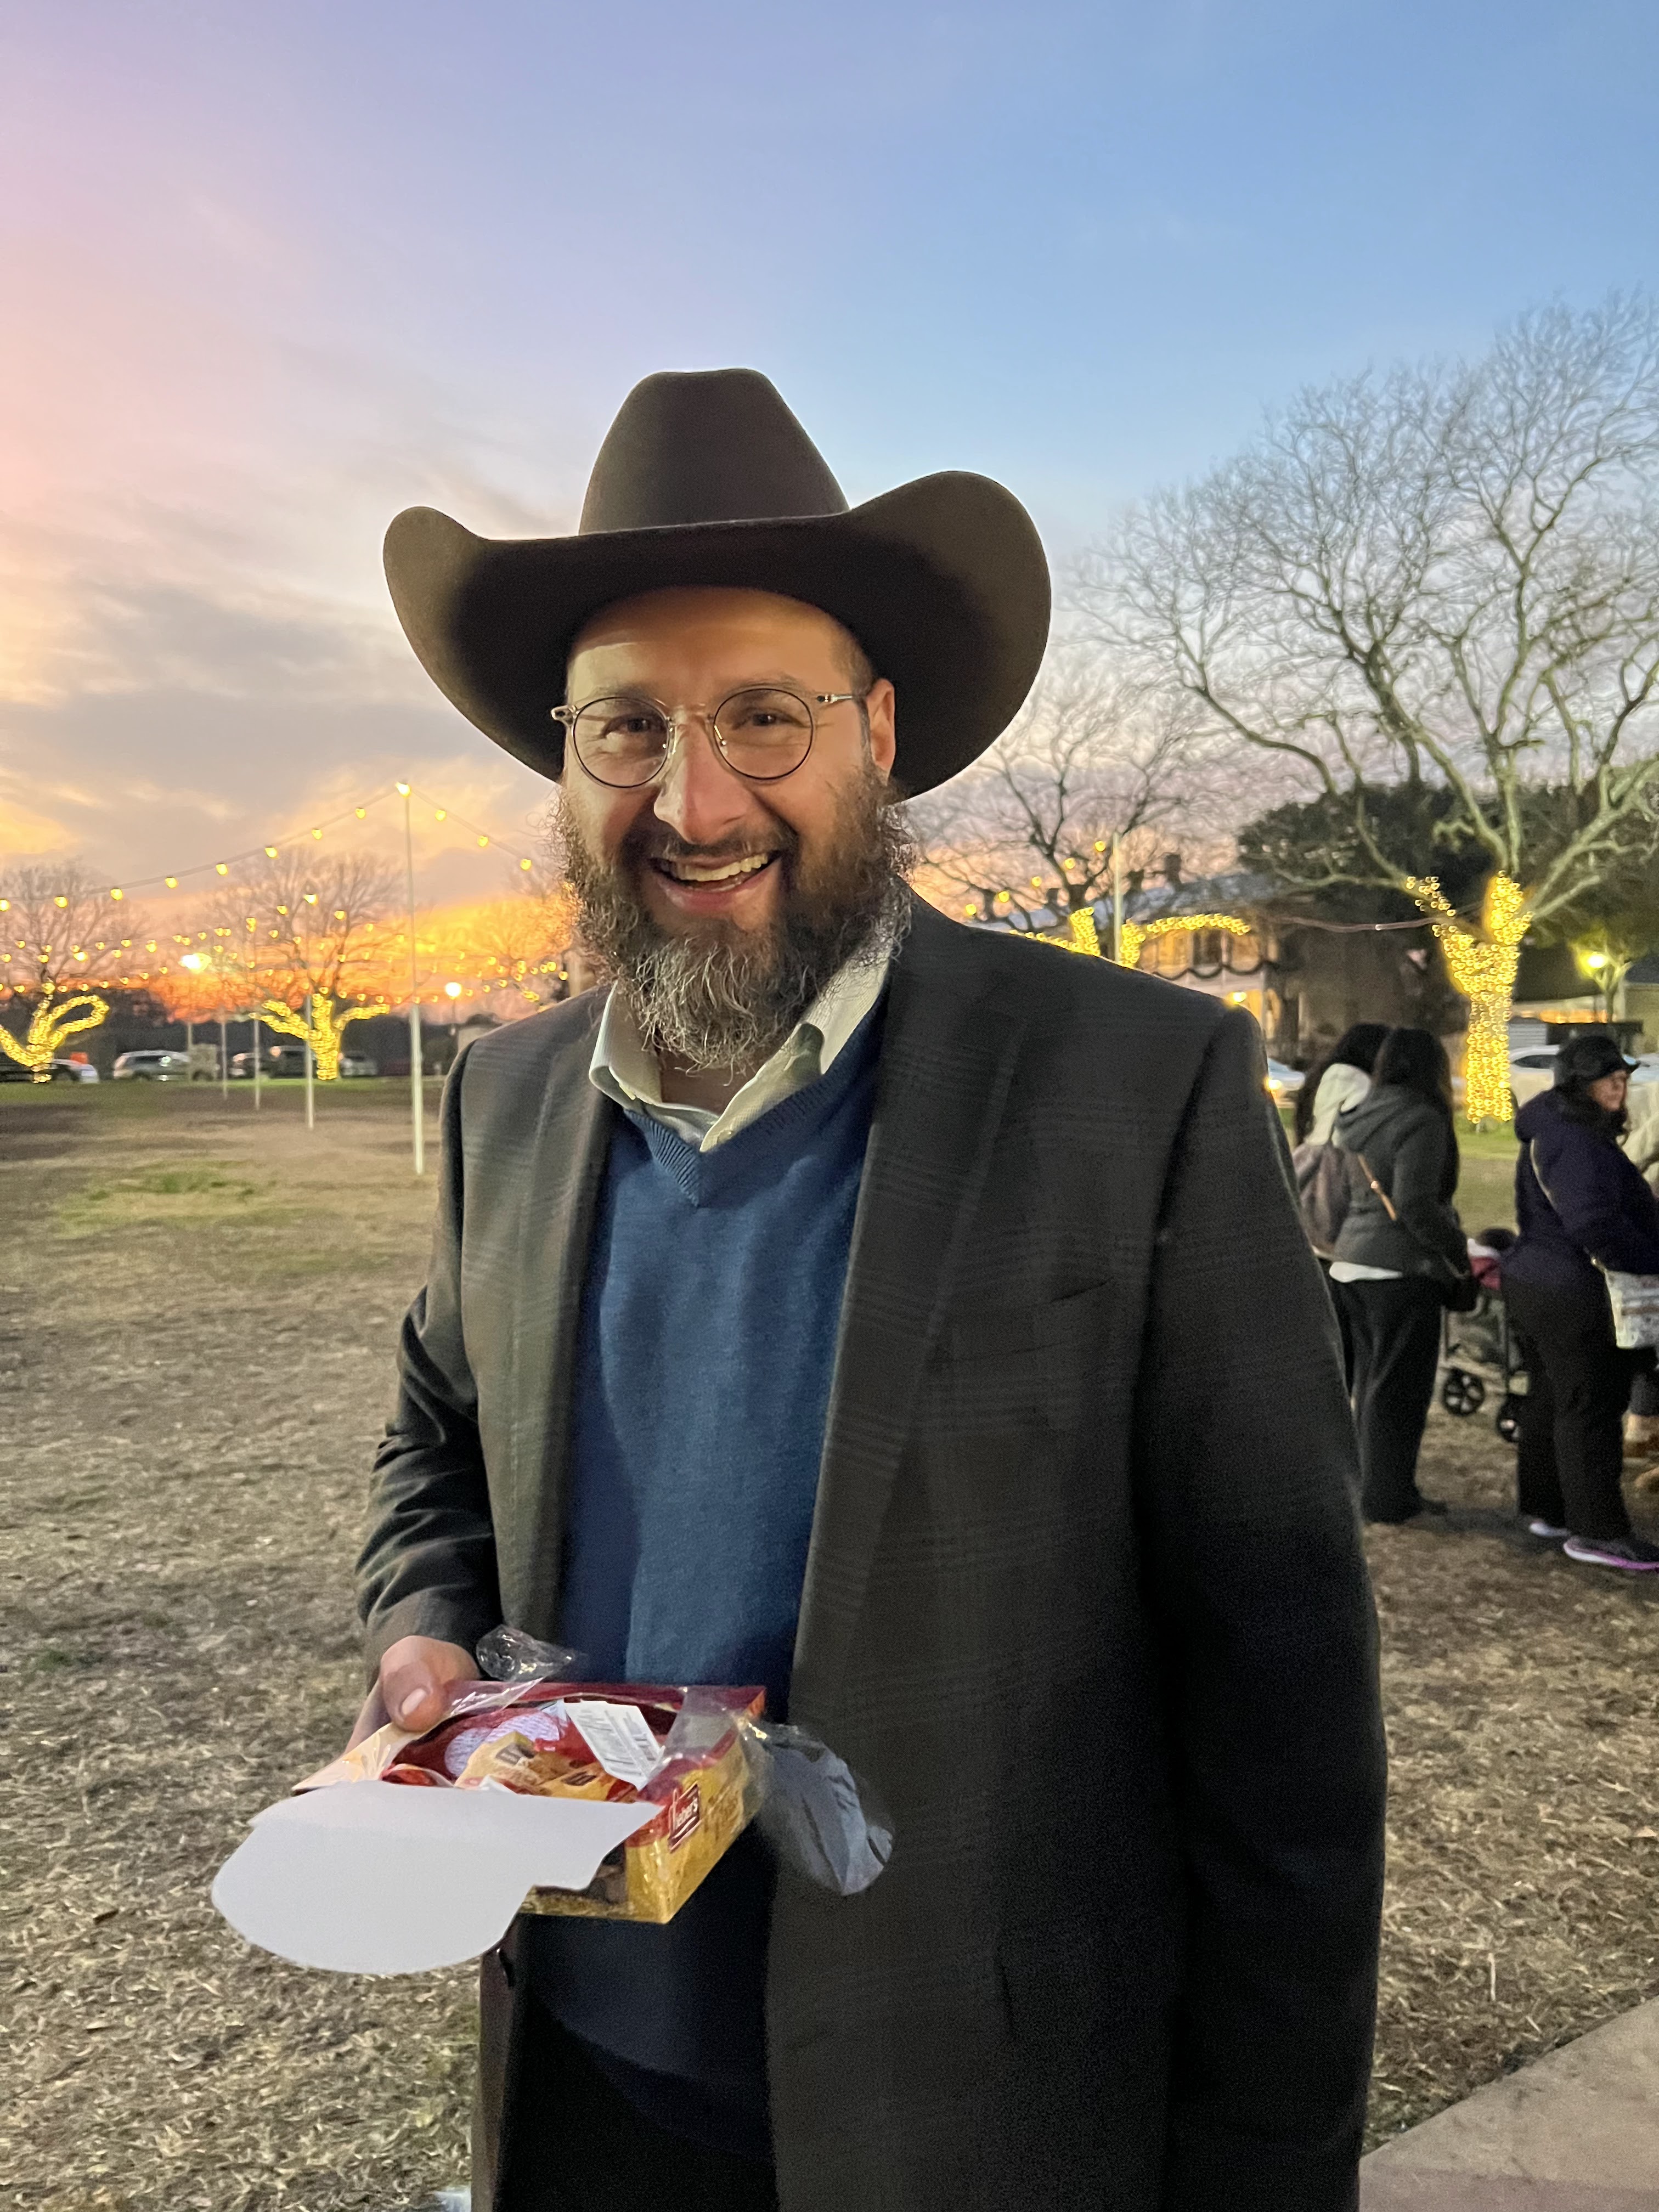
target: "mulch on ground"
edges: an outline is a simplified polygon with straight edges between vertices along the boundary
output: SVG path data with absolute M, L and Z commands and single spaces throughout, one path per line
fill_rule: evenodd
M 1521 1533 L 1513 1514 L 1513 1456 L 1492 1433 L 1489 1407 L 1464 1421 L 1435 1412 L 1421 1467 L 1422 1488 L 1455 1508 L 1443 1520 L 1370 1531 L 1369 1546 L 1381 1620 L 1391 1762 L 1389 1869 L 1372 2117 L 1374 2140 L 1423 2118 L 1482 2083 L 1659 1992 L 1659 1579 L 1582 1568 Z M 1653 1496 L 1632 1491 L 1632 1510 L 1643 1532 L 1659 1539 Z
M 433 1188 L 410 1175 L 405 1100 L 395 1086 L 362 1084 L 325 1095 L 317 1133 L 303 1130 L 297 1093 L 278 1086 L 255 1117 L 246 1091 L 0 1091 L 0 1419 L 6 1477 L 0 1610 L 3 2020 L 13 2042 L 0 2132 L 0 2202 L 37 2212 L 393 2212 L 463 2177 L 474 2017 L 469 1972 L 387 1982 L 309 1974 L 248 1949 L 216 1918 L 206 1889 L 250 1816 L 341 1741 L 361 1692 L 349 1586 L 371 1455 L 386 1413 L 397 1323 L 422 1272 Z M 1457 1509 L 1444 1523 L 1372 1534 L 1384 1637 L 1395 1796 L 1374 2130 L 1388 2133 L 1658 1990 L 1659 1705 L 1651 1657 L 1659 1590 L 1578 1569 L 1517 1536 L 1506 1510 L 1511 1460 L 1486 1418 L 1434 1419 L 1424 1482 Z
M 390 2212 L 462 2177 L 474 2011 L 468 1972 L 396 1982 L 313 1975 L 248 1949 L 218 1921 L 206 1897 L 210 1877 L 254 1813 L 343 1739 L 361 1692 L 349 1577 L 399 1319 L 422 1269 L 432 1192 L 412 1179 L 401 1102 L 328 1096 L 321 1128 L 308 1139 L 292 1092 L 268 1092 L 256 1123 L 247 1095 L 122 1089 L 34 1101 L 0 1092 L 0 1396 L 6 1419 L 3 1802 L 5 2021 L 15 2039 L 0 2131 L 0 2202 L 53 2212 L 291 2206 Z

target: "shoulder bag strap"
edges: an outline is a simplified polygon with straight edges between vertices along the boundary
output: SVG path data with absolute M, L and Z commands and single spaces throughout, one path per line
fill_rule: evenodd
M 1547 1203 L 1560 1219 L 1559 1211 L 1544 1179 L 1538 1156 L 1538 1140 L 1534 1138 L 1528 1146 L 1528 1157 L 1536 1183 Z
M 1373 1194 L 1377 1197 L 1391 1221 L 1398 1224 L 1399 1215 L 1389 1194 L 1376 1177 L 1363 1153 L 1355 1152 L 1352 1156 L 1358 1162 Z
M 1558 1221 L 1561 1221 L 1560 1212 L 1544 1180 L 1537 1157 L 1537 1141 L 1534 1138 L 1530 1143 L 1528 1149 L 1529 1162 L 1540 1190 L 1552 1211 L 1557 1212 Z M 1615 1297 L 1615 1319 L 1617 1316 L 1613 1279 L 1616 1271 L 1609 1270 L 1602 1261 L 1593 1254 L 1584 1251 L 1584 1255 L 1607 1282 L 1610 1296 Z
M 1407 1225 L 1401 1223 L 1398 1212 L 1389 1194 L 1377 1180 L 1363 1154 L 1356 1153 L 1352 1156 L 1357 1159 L 1370 1188 L 1382 1206 L 1390 1221 L 1402 1228 L 1413 1243 L 1427 1254 L 1431 1263 L 1444 1270 L 1444 1281 L 1454 1285 L 1467 1278 L 1467 1267 L 1462 1276 L 1449 1256 L 1428 1244 Z

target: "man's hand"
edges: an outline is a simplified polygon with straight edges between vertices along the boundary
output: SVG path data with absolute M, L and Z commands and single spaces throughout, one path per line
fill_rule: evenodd
M 455 1682 L 480 1679 L 472 1654 L 463 1647 L 436 1638 L 410 1635 L 393 1643 L 383 1655 L 375 1686 L 363 1704 L 347 1747 L 350 1749 L 388 1721 L 411 1733 L 421 1733 L 442 1718 L 445 1691 Z

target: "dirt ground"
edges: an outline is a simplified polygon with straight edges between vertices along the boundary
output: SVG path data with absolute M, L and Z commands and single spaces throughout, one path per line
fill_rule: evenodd
M 396 1086 L 363 1083 L 324 1093 L 318 1131 L 305 1132 L 297 1091 L 276 1085 L 256 1117 L 246 1091 L 0 1087 L 0 1436 L 3 1436 L 0 1908 L 10 2094 L 0 2125 L 0 2203 L 40 2212 L 401 2211 L 464 2177 L 473 2013 L 468 1972 L 388 1982 L 311 1975 L 246 1948 L 213 1915 L 206 1889 L 250 1814 L 339 1743 L 360 1694 L 349 1577 L 399 1317 L 422 1273 L 432 1188 L 410 1174 L 406 1099 Z M 1579 1569 L 1518 1535 L 1506 1510 L 1511 1460 L 1487 1419 L 1435 1416 L 1423 1481 L 1456 1509 L 1435 1527 L 1374 1532 L 1394 1763 L 1394 1827 L 1373 2132 L 1391 2133 L 1514 2064 L 1659 1991 L 1659 1703 L 1652 1665 L 1658 1591 Z

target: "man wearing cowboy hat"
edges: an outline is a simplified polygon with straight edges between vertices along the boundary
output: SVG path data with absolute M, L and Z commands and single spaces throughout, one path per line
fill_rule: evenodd
M 1298 1225 L 1249 1018 L 1137 974 L 947 921 L 908 892 L 898 797 L 929 789 L 977 758 L 1025 697 L 1048 634 L 1048 575 L 1030 520 L 1001 487 L 968 474 L 934 475 L 854 508 L 769 382 L 734 371 L 647 378 L 607 434 L 574 537 L 494 544 L 426 509 L 399 516 L 386 548 L 393 601 L 428 672 L 486 734 L 559 783 L 562 846 L 590 943 L 616 981 L 489 1035 L 459 1060 L 445 1091 L 443 1182 L 429 1281 L 410 1314 L 361 1583 L 375 1686 L 362 1719 L 425 1725 L 497 1620 L 579 1648 L 604 1678 L 756 1683 L 873 1783 L 893 1816 L 891 1863 L 860 1896 L 831 1896 L 744 1838 L 667 1927 L 525 1919 L 485 1965 L 475 2212 L 712 2204 L 799 2212 L 1340 2212 L 1354 2205 L 1375 1988 L 1383 1777 L 1372 1613 L 1358 1542 L 1350 1431 L 1328 1299 Z

